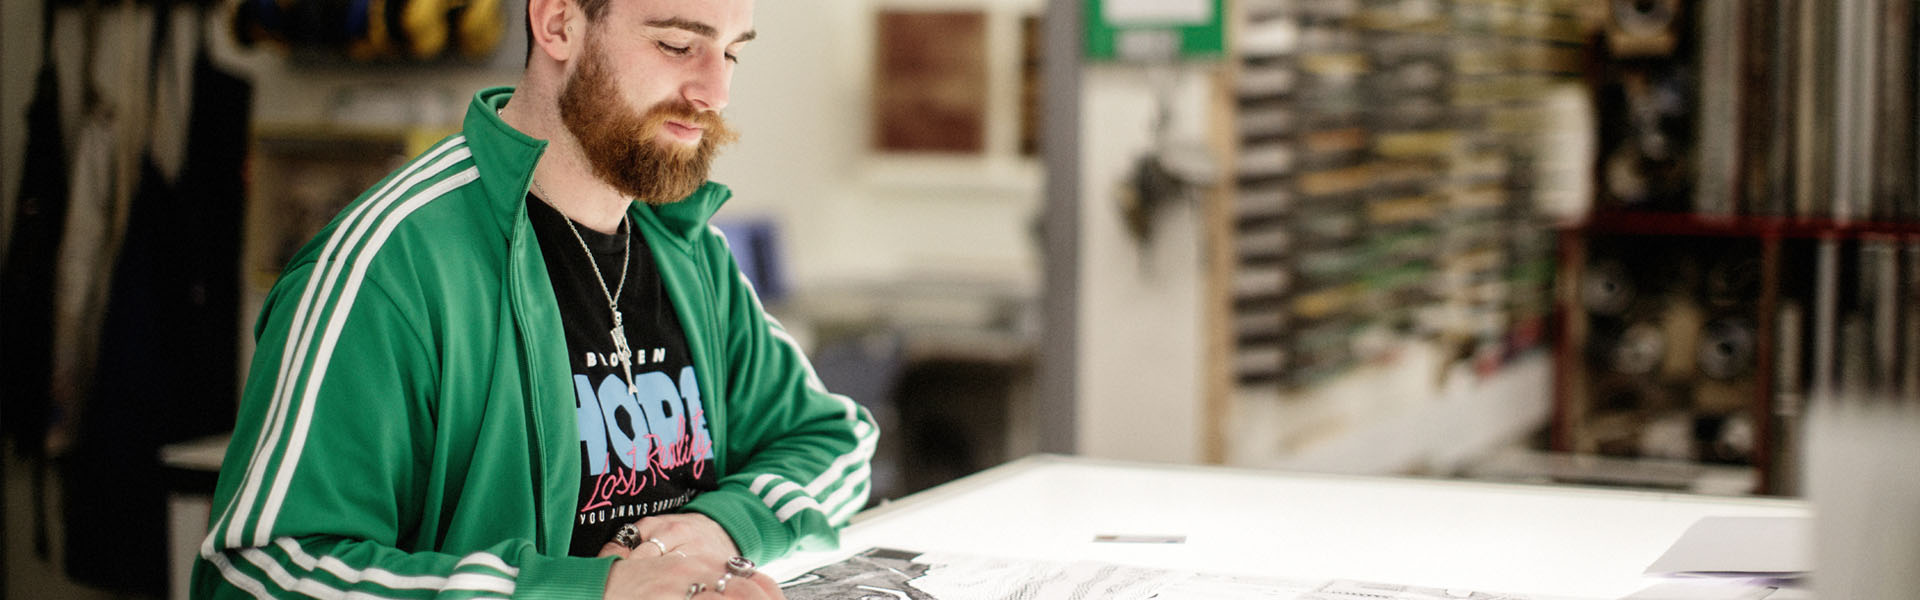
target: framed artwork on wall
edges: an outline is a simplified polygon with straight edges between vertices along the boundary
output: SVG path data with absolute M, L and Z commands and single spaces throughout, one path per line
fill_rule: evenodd
M 875 73 L 872 108 L 872 147 L 882 153 L 943 153 L 980 154 L 986 150 L 988 100 L 987 17 L 983 10 L 927 10 L 881 9 L 876 16 Z
M 995 198 L 1024 202 L 1035 198 L 1043 178 L 1039 164 L 1039 19 L 1042 0 L 868 0 L 867 28 L 857 42 L 865 103 L 862 141 L 865 152 L 857 176 L 872 189 L 903 197 L 929 194 L 946 197 Z

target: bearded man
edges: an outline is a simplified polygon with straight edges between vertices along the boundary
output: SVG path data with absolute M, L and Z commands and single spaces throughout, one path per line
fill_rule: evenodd
M 439 142 L 352 203 L 297 254 L 274 288 L 256 326 L 258 346 L 192 583 L 194 597 L 506 598 L 780 598 L 778 586 L 752 566 L 797 549 L 835 545 L 839 527 L 865 503 L 876 431 L 866 410 L 824 390 L 797 345 L 763 309 L 708 219 L 730 193 L 705 179 L 715 151 L 735 138 L 722 118 L 736 57 L 753 36 L 751 0 L 530 0 L 529 61 L 520 85 L 476 93 L 459 134 Z

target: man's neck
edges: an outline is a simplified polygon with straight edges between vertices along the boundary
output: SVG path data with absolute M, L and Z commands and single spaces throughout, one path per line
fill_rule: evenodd
M 616 232 L 631 201 L 594 174 L 578 142 L 559 120 L 557 105 L 552 99 L 535 95 L 522 96 L 518 91 L 499 116 L 509 125 L 529 136 L 549 142 L 534 171 L 533 177 L 538 186 L 534 191 L 570 219 L 596 231 L 610 234 Z

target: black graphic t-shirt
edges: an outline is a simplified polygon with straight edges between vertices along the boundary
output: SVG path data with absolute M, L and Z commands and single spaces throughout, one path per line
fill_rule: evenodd
M 683 332 L 644 236 L 630 234 L 630 222 L 612 236 L 576 224 L 578 239 L 558 211 L 529 193 L 528 212 L 548 268 L 565 329 L 577 410 L 582 472 L 570 555 L 594 556 L 620 526 L 645 516 L 673 511 L 701 492 L 717 488 L 711 438 L 697 380 Z M 605 297 L 618 291 L 623 323 L 631 354 L 631 381 L 612 335 L 613 317 Z M 623 287 L 620 262 L 629 240 L 632 244 Z M 606 284 L 605 292 L 590 270 L 597 266 Z M 581 241 L 594 250 L 591 264 Z

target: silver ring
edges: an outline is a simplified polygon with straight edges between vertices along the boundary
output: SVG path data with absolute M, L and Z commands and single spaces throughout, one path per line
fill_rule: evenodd
M 694 583 L 690 585 L 686 598 L 690 600 L 696 595 L 706 590 L 706 585 L 699 583 Z
M 729 580 L 735 576 L 733 573 L 729 572 L 723 574 L 716 582 L 714 588 L 716 592 L 724 594 L 726 590 Z
M 613 536 L 611 541 L 615 544 L 625 548 L 632 549 L 635 545 L 635 539 L 639 534 L 639 530 L 636 524 L 632 523 L 628 523 L 617 530 Z
M 755 573 L 756 565 L 750 560 L 741 556 L 734 556 L 728 560 L 726 567 L 727 573 L 744 578 L 752 577 Z
M 644 543 L 650 543 L 656 546 L 660 550 L 662 557 L 669 553 L 667 548 L 662 541 L 657 538 L 649 538 L 644 541 Z M 639 544 L 635 544 L 636 547 Z

